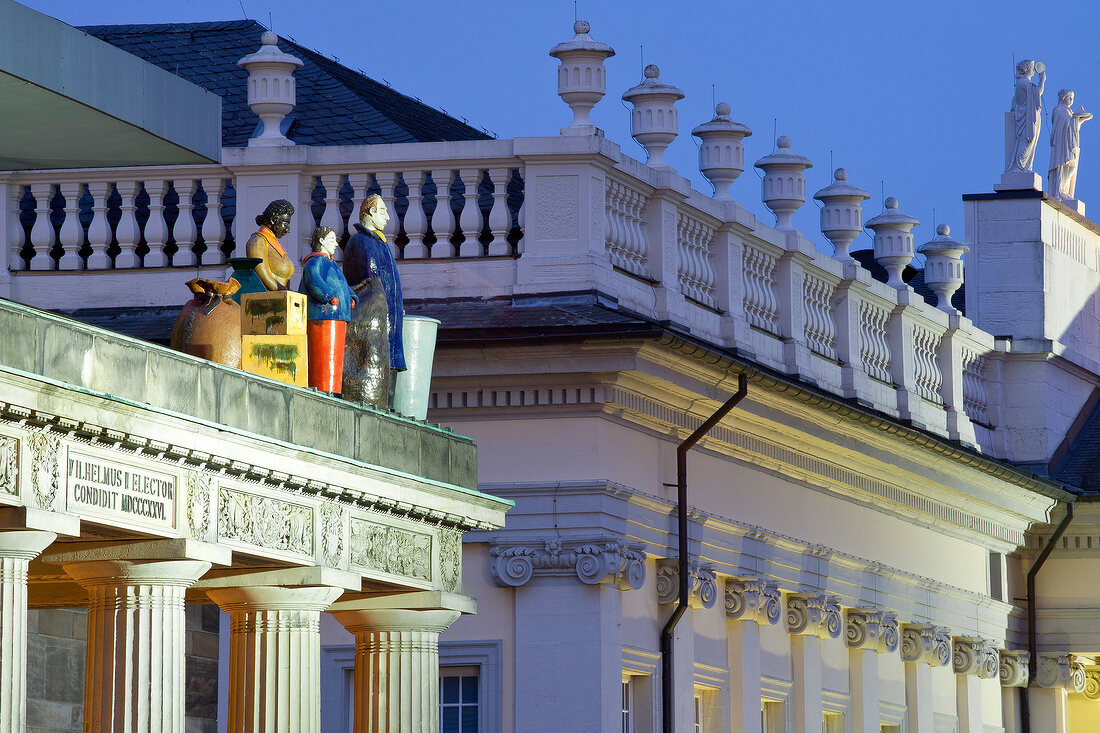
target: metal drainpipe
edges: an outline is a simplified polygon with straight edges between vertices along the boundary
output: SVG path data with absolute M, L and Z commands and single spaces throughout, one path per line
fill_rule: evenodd
M 678 604 L 661 632 L 662 686 L 662 733 L 674 733 L 673 717 L 672 642 L 674 630 L 686 610 L 690 591 L 689 574 L 687 496 L 687 452 L 747 395 L 747 374 L 743 372 L 738 375 L 738 391 L 677 447 L 678 550 L 679 582 Z
M 1057 527 L 1029 570 L 1026 579 L 1027 587 L 1029 674 L 1029 681 L 1035 678 L 1037 667 L 1037 624 L 1035 604 L 1035 577 L 1053 550 L 1055 545 L 1074 517 L 1073 503 L 1067 503 L 1067 509 L 1066 514 Z M 1022 687 L 1021 692 L 1021 713 L 1022 733 L 1031 733 L 1028 687 Z

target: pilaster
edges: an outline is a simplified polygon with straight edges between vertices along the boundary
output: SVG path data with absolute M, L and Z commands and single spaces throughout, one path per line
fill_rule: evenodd
M 1053 733 L 1069 733 L 1069 727 L 1067 697 L 1068 693 L 1084 693 L 1087 689 L 1088 679 L 1085 666 L 1074 654 L 1052 653 L 1041 653 L 1038 659 L 1035 680 L 1037 686 L 1032 686 L 1029 693 L 1032 729 Z
M 133 561 L 95 560 L 63 564 L 64 570 L 88 592 L 89 604 L 85 681 L 84 718 L 86 730 L 134 733 L 183 733 L 185 721 L 185 634 L 184 591 L 211 567 L 211 563 L 199 560 Z
M 473 613 L 476 604 L 472 598 L 437 592 L 423 592 L 336 603 L 330 610 L 336 619 L 356 637 L 354 697 L 354 733 L 387 733 L 392 730 L 407 733 L 436 733 L 440 730 L 438 637 L 464 612 Z
M 881 733 L 879 706 L 879 675 L 878 654 L 896 651 L 899 643 L 898 632 L 898 623 L 895 615 L 875 609 L 849 609 L 846 613 L 846 641 L 849 648 L 849 671 L 852 700 L 852 733 Z
M 725 584 L 725 607 L 727 622 L 727 658 L 730 671 L 730 708 L 732 712 L 732 733 L 755 733 L 759 730 L 761 697 L 761 656 L 760 625 L 777 625 L 782 614 L 781 599 L 777 584 L 758 577 L 730 578 Z
M 26 725 L 27 625 L 27 565 L 56 539 L 53 532 L 32 531 L 8 531 L 0 533 L 0 731 L 23 731 Z
M 230 615 L 229 702 L 228 733 L 301 733 L 320 730 L 320 648 L 319 615 L 343 592 L 342 588 L 326 586 L 285 587 L 273 586 L 209 588 L 207 596 Z
M 793 717 L 795 733 L 818 733 L 821 729 L 823 716 L 822 699 L 822 661 L 820 645 L 823 638 L 838 638 L 841 630 L 839 599 L 821 594 L 798 594 L 789 594 L 787 601 L 787 627 L 791 637 L 791 651 L 793 674 Z
M 501 587 L 520 587 L 536 576 L 550 576 L 573 575 L 581 582 L 589 585 L 608 584 L 623 590 L 640 589 L 644 583 L 646 573 L 644 543 L 635 543 L 612 537 L 603 536 L 583 538 L 548 538 L 528 543 L 495 543 L 490 550 L 489 573 L 494 584 Z
M 1019 688 L 1027 688 L 1029 680 L 1029 662 L 1030 654 L 1026 651 L 1006 650 L 1002 649 L 999 653 L 1000 659 L 1000 668 L 1002 723 L 1005 729 L 1005 733 L 1018 733 L 1022 726 L 1022 718 Z
M 690 559 L 688 563 L 689 579 L 689 591 L 688 606 L 693 609 L 710 609 L 716 603 L 718 591 L 717 580 L 717 572 L 714 566 L 701 563 L 695 559 Z M 662 558 L 657 561 L 656 584 L 658 603 L 664 605 L 677 603 L 679 596 L 679 576 L 680 570 L 678 558 Z
M 956 708 L 959 721 L 959 733 L 984 733 L 981 698 L 980 680 L 999 677 L 999 656 L 996 648 L 990 640 L 974 637 L 952 637 L 952 658 L 953 670 L 956 676 Z
M 930 669 L 935 666 L 946 666 L 952 663 L 951 637 L 948 629 L 928 624 L 902 624 L 900 645 L 905 671 L 907 717 L 909 733 L 934 733 L 933 692 Z

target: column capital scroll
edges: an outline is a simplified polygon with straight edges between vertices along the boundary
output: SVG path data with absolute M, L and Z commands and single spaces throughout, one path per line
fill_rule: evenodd
M 952 643 L 949 629 L 929 624 L 919 624 L 905 623 L 900 625 L 901 631 L 901 639 L 900 644 L 902 661 L 908 663 L 925 663 L 931 666 L 949 666 L 952 662 Z
M 753 621 L 761 625 L 774 625 L 778 623 L 782 614 L 781 599 L 778 583 L 758 577 L 735 577 L 727 580 L 725 584 L 725 606 L 727 620 Z
M 1100 700 L 1100 666 L 1085 666 L 1085 687 L 1083 693 L 1086 697 L 1092 700 Z
M 1074 654 L 1060 653 L 1039 653 L 1035 682 L 1040 686 L 1047 688 L 1064 688 L 1070 692 L 1084 692 L 1087 687 L 1087 678 L 1085 666 Z
M 1000 649 L 999 654 L 999 674 L 1002 687 L 1027 687 L 1029 680 L 1029 663 L 1030 655 L 1028 651 Z
M 996 645 L 990 640 L 978 637 L 961 637 L 957 636 L 952 638 L 952 660 L 953 670 L 956 675 L 975 675 L 983 679 L 991 679 L 999 676 L 999 657 Z
M 822 638 L 839 638 L 842 626 L 841 621 L 839 599 L 835 597 L 817 593 L 792 593 L 787 596 L 787 627 L 789 633 L 797 635 L 813 635 Z
M 715 566 L 701 563 L 697 558 L 691 558 L 688 563 L 689 575 L 689 594 L 688 605 L 694 609 L 708 609 L 713 607 L 717 600 L 717 570 Z M 679 560 L 675 558 L 662 558 L 657 561 L 656 587 L 659 604 L 676 604 L 679 596 Z
M 519 587 L 530 581 L 533 576 L 575 574 L 578 580 L 588 585 L 609 584 L 623 590 L 640 589 L 644 583 L 646 572 L 645 544 L 618 538 L 605 536 L 592 538 L 545 538 L 540 541 L 517 543 L 495 543 L 490 549 L 489 572 L 494 584 L 501 587 Z
M 891 653 L 897 650 L 899 645 L 898 622 L 895 614 L 875 609 L 848 609 L 846 613 L 846 641 L 849 648 L 859 649 L 863 648 L 873 650 L 879 653 Z

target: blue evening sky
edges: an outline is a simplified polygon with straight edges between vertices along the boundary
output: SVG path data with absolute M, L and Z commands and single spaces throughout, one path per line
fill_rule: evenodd
M 1100 4 L 1087 0 L 1053 3 L 984 0 L 980 2 L 855 0 L 765 2 L 649 0 L 578 0 L 578 16 L 591 22 L 593 37 L 614 47 L 618 55 L 608 60 L 608 95 L 594 108 L 593 119 L 627 154 L 645 160 L 645 151 L 630 138 L 628 113 L 619 95 L 641 79 L 642 60 L 661 66 L 661 79 L 683 89 L 687 97 L 679 103 L 681 132 L 666 159 L 708 195 L 713 190 L 697 169 L 697 147 L 689 129 L 713 116 L 712 92 L 731 105 L 733 118 L 753 129 L 745 144 L 748 163 L 773 151 L 773 124 L 816 166 L 807 172 L 809 193 L 831 183 L 830 161 L 849 170 L 849 181 L 873 194 L 865 206 L 866 219 L 882 210 L 880 188 L 899 199 L 901 210 L 922 220 L 915 237 L 919 243 L 933 237 L 932 215 L 963 239 L 961 194 L 991 191 L 1004 167 L 1004 119 L 1013 89 L 1013 58 L 1042 59 L 1048 68 L 1044 115 L 1035 168 L 1045 177 L 1049 153 L 1049 112 L 1057 103 L 1057 89 L 1070 87 L 1087 110 L 1100 112 L 1100 70 L 1093 47 L 1100 22 Z M 221 0 L 114 0 L 108 4 L 78 0 L 20 0 L 27 5 L 73 25 L 184 22 L 254 18 L 278 32 L 410 94 L 505 137 L 554 135 L 572 116 L 556 94 L 555 61 L 546 54 L 555 43 L 572 38 L 573 0 L 512 0 L 372 2 Z M 1077 194 L 1100 220 L 1100 117 L 1082 127 L 1082 157 Z M 769 224 L 775 221 L 760 202 L 759 178 L 748 169 L 733 185 L 733 196 Z M 810 200 L 794 218 L 800 229 L 828 250 L 818 230 L 817 209 Z M 869 248 L 870 239 L 862 236 L 852 248 Z

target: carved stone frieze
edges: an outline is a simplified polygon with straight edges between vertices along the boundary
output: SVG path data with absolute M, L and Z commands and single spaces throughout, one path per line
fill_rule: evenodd
M 264 496 L 255 495 L 222 487 L 219 492 L 219 506 L 217 526 L 219 539 L 232 540 L 271 549 L 291 552 L 306 555 L 313 555 L 313 539 L 314 535 L 313 512 L 309 507 Z
M 1083 693 L 1087 687 L 1087 676 L 1084 664 L 1073 654 L 1050 653 L 1040 653 L 1038 660 L 1035 682 L 1046 688 L 1064 688 L 1068 691 Z
M 60 486 L 61 473 L 60 456 L 61 441 L 58 436 L 45 431 L 35 430 L 30 433 L 28 441 L 31 451 L 31 501 L 40 508 L 51 511 L 54 507 Z
M 431 557 L 431 535 L 396 527 L 378 524 L 361 519 L 352 518 L 350 525 L 349 558 L 352 565 L 363 568 L 428 581 L 432 580 Z
M 781 597 L 777 583 L 757 577 L 747 577 L 743 578 L 731 578 L 725 582 L 725 606 L 727 619 L 732 620 L 754 621 L 762 625 L 774 625 L 778 623 L 782 614 Z
M 1100 666 L 1089 666 L 1085 668 L 1085 686 L 1083 692 L 1086 697 L 1092 700 L 1100 700 Z
M 990 640 L 977 637 L 952 637 L 952 663 L 954 673 L 958 675 L 976 675 L 980 678 L 987 679 L 999 677 L 1000 660 L 998 650 L 995 644 Z
M 213 482 L 211 477 L 200 472 L 192 471 L 187 474 L 187 516 L 188 526 L 193 537 L 202 540 L 207 540 L 211 529 L 212 509 L 212 488 Z
M 331 500 L 322 503 L 319 510 L 321 525 L 321 559 L 324 564 L 333 567 L 338 567 L 344 555 L 345 524 L 344 520 L 346 513 L 343 507 Z
M 461 550 L 462 544 L 460 532 L 445 529 L 440 531 L 440 581 L 443 591 L 454 592 L 458 588 L 461 574 L 461 563 L 462 559 Z
M 0 436 L 0 493 L 4 493 L 14 495 L 18 493 L 18 458 L 19 444 L 17 438 Z
M 587 584 L 612 584 L 621 590 L 640 589 L 644 583 L 646 574 L 644 544 L 608 537 L 563 539 L 554 538 L 544 540 L 541 547 L 535 545 L 499 544 L 491 547 L 489 569 L 493 583 L 503 587 L 516 587 L 524 585 L 535 575 L 565 575 L 574 573 L 579 580 Z
M 999 653 L 1000 664 L 999 669 L 1000 682 L 1003 687 L 1027 687 L 1029 679 L 1029 653 L 1025 651 L 1001 649 Z
M 894 652 L 898 649 L 899 639 L 898 621 L 895 614 L 874 609 L 851 609 L 846 612 L 846 641 L 849 648 L 873 650 L 880 653 Z
M 817 636 L 821 638 L 839 638 L 841 631 L 841 621 L 839 599 L 823 594 L 791 593 L 787 599 L 787 625 L 789 634 L 804 634 Z
M 713 607 L 717 600 L 717 570 L 714 566 L 702 564 L 697 559 L 690 559 L 688 563 L 690 577 L 688 605 L 694 609 L 708 609 Z M 679 599 L 679 561 L 673 557 L 657 560 L 656 583 L 658 602 L 662 604 L 670 604 L 677 603 Z
M 908 624 L 901 624 L 901 637 L 900 644 L 902 660 L 907 663 L 925 663 L 931 666 L 949 666 L 952 662 L 952 643 L 949 629 L 929 624 Z

